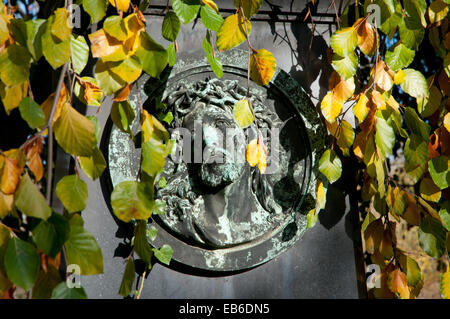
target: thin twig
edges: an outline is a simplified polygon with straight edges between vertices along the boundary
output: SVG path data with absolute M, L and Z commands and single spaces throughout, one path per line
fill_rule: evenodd
M 140 299 L 141 294 L 143 289 L 143 285 L 145 280 L 146 270 L 143 272 L 142 279 L 140 285 L 140 287 L 137 295 L 135 299 Z
M 53 102 L 52 108 L 49 116 L 47 124 L 48 130 L 48 145 L 47 168 L 47 181 L 46 200 L 49 205 L 50 203 L 52 188 L 52 177 L 53 155 L 53 127 L 52 123 L 54 115 L 55 115 L 56 109 L 58 103 L 63 82 L 68 65 L 68 62 L 66 62 L 63 67 L 60 74 L 55 95 Z

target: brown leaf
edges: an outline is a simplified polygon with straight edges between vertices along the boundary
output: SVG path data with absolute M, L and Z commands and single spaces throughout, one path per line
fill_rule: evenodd
M 380 243 L 379 250 L 382 256 L 387 260 L 391 259 L 393 255 L 393 248 L 392 246 L 393 244 L 389 229 L 385 229 L 383 233 L 382 239 Z
M 90 105 L 95 101 L 97 101 L 101 99 L 102 93 L 101 89 L 98 86 L 91 82 L 85 81 L 81 82 L 82 87 L 83 85 L 84 91 L 84 98 L 87 104 Z
M 363 21 L 364 18 L 360 18 L 354 23 L 354 27 L 358 25 L 357 29 L 357 33 L 358 45 L 363 53 L 369 56 L 371 56 L 375 53 L 377 48 L 377 44 L 379 43 L 378 34 L 377 30 L 367 22 L 367 18 Z
M 271 52 L 264 49 L 260 49 L 251 55 L 250 66 L 250 75 L 253 81 L 259 85 L 267 85 L 272 78 L 276 69 L 276 61 Z
M 118 102 L 127 100 L 131 90 L 131 84 L 128 84 L 115 96 L 114 101 Z
M 383 223 L 381 218 L 374 221 L 368 225 L 364 233 L 364 237 L 366 246 L 366 250 L 371 254 L 373 254 L 378 249 L 381 242 L 384 228 Z
M 410 224 L 412 225 L 419 226 L 421 221 L 420 210 L 418 206 L 417 202 L 414 197 L 407 192 L 404 192 L 404 196 L 407 201 L 408 205 L 402 217 Z
M 32 142 L 27 145 L 24 150 L 27 158 L 27 164 L 30 169 L 33 173 L 35 177 L 36 182 L 40 181 L 43 177 L 44 169 L 40 155 L 42 152 L 42 148 L 43 138 L 39 137 Z
M 398 296 L 403 299 L 409 299 L 410 295 L 410 292 L 407 283 L 407 279 L 405 274 L 399 269 L 395 269 L 395 270 L 391 272 L 388 276 L 388 280 L 387 283 L 389 288 L 391 292 L 395 293 Z

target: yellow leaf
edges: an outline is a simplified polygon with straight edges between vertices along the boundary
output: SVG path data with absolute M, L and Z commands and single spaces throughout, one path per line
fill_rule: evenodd
M 246 40 L 246 32 L 242 17 L 241 15 L 235 14 L 226 18 L 224 22 L 220 28 L 217 34 L 217 39 L 216 43 L 217 47 L 220 51 L 228 50 L 240 44 Z M 251 31 L 251 24 L 247 19 L 246 21 L 247 29 L 249 36 Z
M 382 110 L 386 109 L 386 104 L 382 95 L 377 91 L 373 91 L 371 96 L 371 100 L 373 104 L 374 105 L 375 105 L 377 109 L 381 109 Z
M 259 49 L 256 53 L 251 54 L 250 67 L 250 75 L 252 80 L 259 85 L 267 85 L 272 78 L 276 69 L 276 61 L 271 52 L 264 49 Z
M 141 127 L 143 134 L 143 143 L 148 142 L 151 138 L 155 138 L 161 142 L 169 140 L 169 134 L 166 129 L 154 116 L 150 114 L 144 109 L 141 115 Z
M 12 194 L 16 191 L 19 182 L 22 171 L 22 169 L 19 165 L 17 159 L 12 159 L 8 157 L 4 157 L 4 161 L 3 168 L 1 173 L 0 186 L 0 191 L 7 195 Z
M 362 93 L 359 98 L 358 102 L 356 104 L 353 108 L 354 115 L 356 116 L 360 124 L 361 123 L 366 119 L 366 118 L 369 113 L 370 109 L 368 106 L 369 99 L 367 97 L 364 93 Z
M 64 8 L 59 8 L 54 13 L 55 17 L 51 26 L 51 32 L 53 36 L 57 37 L 60 41 L 64 41 L 69 37 L 72 32 L 72 27 L 71 22 L 69 18 L 69 12 Z
M 386 102 L 386 104 L 396 111 L 398 111 L 399 107 L 399 103 L 394 99 L 392 95 L 391 94 Z
M 392 258 L 393 254 L 392 242 L 392 238 L 388 229 L 384 229 L 382 239 L 380 243 L 379 250 L 384 259 L 389 260 Z
M 14 199 L 14 195 L 7 195 L 0 191 L 0 219 L 2 219 L 7 216 L 8 213 L 12 210 L 13 206 Z
M 440 287 L 441 293 L 444 299 L 450 299 L 450 270 L 447 266 L 447 271 L 441 275 L 441 283 Z
M 261 173 L 264 173 L 267 165 L 266 161 L 267 157 L 267 148 L 260 139 L 254 139 L 247 145 L 246 150 L 246 159 L 250 166 L 253 167 L 257 165 Z
M 93 57 L 103 57 L 108 56 L 113 54 L 117 54 L 117 52 L 123 52 L 122 42 L 116 39 L 108 34 L 102 29 L 95 32 L 88 35 L 89 39 L 91 43 L 91 50 Z
M 145 31 L 145 25 L 141 19 L 140 20 L 139 16 L 134 13 L 130 15 L 129 15 L 124 19 L 124 23 L 126 28 L 128 32 L 128 38 L 139 35 L 141 32 Z
M 316 188 L 317 204 L 320 209 L 325 209 L 326 199 L 326 191 L 324 185 L 322 181 L 318 179 L 317 181 Z
M 117 4 L 117 9 L 124 12 L 128 11 L 130 4 L 130 0 L 109 0 L 109 2 L 112 6 L 116 7 L 116 2 Z
M 404 82 L 405 77 L 405 73 L 401 69 L 397 71 L 394 76 L 394 83 L 397 85 L 399 85 Z
M 321 107 L 322 113 L 327 121 L 331 123 L 335 122 L 336 118 L 338 117 L 342 110 L 342 102 L 340 101 L 335 97 L 334 96 L 332 92 L 329 92 L 323 99 L 321 103 Z
M 379 60 L 376 64 L 371 70 L 371 74 L 370 72 L 371 77 L 373 77 L 375 82 L 378 87 L 385 91 L 389 91 L 392 87 L 393 86 L 393 82 L 394 72 L 385 64 L 383 60 Z
M 202 1 L 204 4 L 212 9 L 217 13 L 219 13 L 219 9 L 217 5 L 216 5 L 214 1 L 210 0 L 202 0 Z
M 377 30 L 367 22 L 367 18 L 363 21 L 364 18 L 360 18 L 355 22 L 353 26 L 357 26 L 357 33 L 358 45 L 363 53 L 369 56 L 371 56 L 375 53 L 377 48 L 377 44 L 379 43 L 378 34 Z
M 339 74 L 335 71 L 334 70 L 330 77 L 329 84 L 329 90 L 331 90 L 333 94 L 336 99 L 342 102 L 345 102 L 353 95 L 355 88 L 354 78 L 352 77 L 348 78 L 347 80 L 343 80 Z
M 110 71 L 119 77 L 127 83 L 131 83 L 138 79 L 142 72 L 142 67 L 136 57 L 131 57 L 119 62 L 110 62 Z
M 246 98 L 244 99 L 236 102 L 233 108 L 233 112 L 234 118 L 236 122 L 240 127 L 245 128 L 250 126 L 254 121 L 254 117 L 251 108 L 250 101 Z
M 443 125 L 444 123 L 444 126 L 449 133 L 450 131 L 450 112 L 446 114 L 444 118 Z
M 23 83 L 18 85 L 5 86 L 1 83 L 0 93 L 1 99 L 6 112 L 9 115 L 11 111 L 15 108 L 19 106 L 21 100 L 28 95 L 28 80 Z
M 409 289 L 407 285 L 407 280 L 406 276 L 403 272 L 398 269 L 397 268 L 388 275 L 388 279 L 387 283 L 390 290 L 390 291 L 394 293 L 402 299 L 409 299 L 410 295 L 410 293 Z
M 431 178 L 425 178 L 421 181 L 420 186 L 420 195 L 421 195 L 423 199 L 428 200 L 426 201 L 438 202 L 441 197 L 441 191 L 439 187 L 435 184 Z

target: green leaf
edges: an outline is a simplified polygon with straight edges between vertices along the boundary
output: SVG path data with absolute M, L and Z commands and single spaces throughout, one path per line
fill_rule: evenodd
M 128 134 L 132 134 L 131 127 L 135 117 L 135 113 L 133 108 L 128 100 L 120 102 L 114 102 L 112 106 L 110 115 L 113 122 L 120 130 Z
M 144 71 L 149 75 L 153 77 L 159 78 L 160 74 L 165 68 L 168 62 L 168 54 L 166 50 L 159 44 L 154 41 L 147 32 L 142 32 L 140 36 L 141 38 L 141 45 L 137 50 L 135 55 L 137 56 L 141 64 Z
M 104 21 L 103 28 L 106 33 L 120 41 L 125 41 L 128 37 L 128 31 L 127 29 L 124 20 L 119 16 L 115 15 L 109 17 Z
M 165 207 L 166 207 L 165 201 L 158 199 L 156 199 L 153 208 L 153 214 L 155 214 L 164 215 L 165 211 Z
M 95 130 L 95 134 L 96 142 L 98 143 L 100 139 L 101 135 L 101 129 L 99 124 L 98 119 L 97 117 L 92 115 L 87 115 L 89 116 L 85 116 L 94 124 Z
M 142 170 L 154 178 L 158 173 L 162 171 L 165 163 L 165 159 L 169 153 L 169 145 L 166 145 L 155 139 L 151 138 L 146 142 L 142 144 L 142 165 L 141 163 Z
M 75 72 L 79 74 L 83 71 L 88 61 L 89 55 L 89 47 L 85 39 L 82 35 L 77 36 L 71 35 L 70 39 L 71 53 L 71 57 L 74 69 Z
M 420 184 L 420 189 L 419 187 L 420 194 L 422 198 L 428 201 L 437 202 L 440 200 L 442 194 L 440 190 L 430 178 L 423 178 Z
M 63 41 L 67 39 L 68 39 L 71 34 L 72 30 L 72 26 L 68 23 L 70 23 L 69 18 L 69 12 L 64 8 L 59 8 L 54 11 L 54 19 L 51 26 L 51 32 L 52 36 L 56 37 L 59 41 Z
M 258 12 L 261 6 L 263 1 L 261 0 L 244 0 L 246 1 L 242 1 L 242 7 L 244 11 L 244 15 L 249 19 Z M 240 3 L 240 0 L 233 0 L 235 7 L 238 8 Z
M 446 230 L 449 231 L 450 231 L 450 201 L 446 200 L 441 206 L 441 208 L 439 211 L 439 215 L 441 219 L 443 222 L 443 226 L 445 226 Z
M 401 265 L 403 270 L 405 273 L 407 278 L 407 282 L 410 287 L 414 287 L 419 284 L 423 277 L 419 266 L 415 260 L 406 255 L 401 254 L 399 258 L 399 261 Z
M 221 15 L 209 7 L 205 5 L 204 4 L 201 8 L 200 13 L 201 19 L 204 26 L 208 29 L 213 31 L 218 32 L 224 21 L 224 20 Z
M 450 161 L 450 157 L 443 155 L 438 157 L 432 158 L 428 163 L 428 168 L 431 176 L 436 185 L 442 190 L 450 186 L 450 171 L 449 167 Z
M 167 50 L 168 56 L 168 62 L 170 67 L 172 67 L 176 62 L 176 49 L 173 43 L 172 43 L 168 46 Z
M 7 47 L 0 55 L 0 77 L 3 83 L 8 86 L 18 85 L 24 82 L 28 79 L 29 75 L 30 61 L 31 57 L 27 49 L 21 46 L 14 44 Z
M 60 252 L 62 247 L 68 238 L 70 229 L 69 227 L 69 223 L 65 217 L 54 212 L 51 217 L 47 221 L 41 220 L 37 226 L 33 230 L 33 237 L 37 247 L 41 250 L 47 255 L 53 258 Z
M 409 107 L 406 107 L 405 110 L 404 115 L 406 124 L 409 130 L 420 136 L 424 141 L 428 141 L 430 133 L 430 126 L 421 119 L 420 118 L 415 111 L 415 110 Z
M 418 237 L 420 246 L 425 253 L 434 258 L 439 259 L 444 253 L 446 249 L 446 231 L 438 221 L 431 217 L 427 216 L 423 218 L 419 228 Z
M 62 282 L 56 286 L 53 291 L 51 295 L 51 299 L 88 299 L 88 298 L 84 289 L 84 288 L 80 287 L 80 288 L 75 287 L 71 288 L 68 287 L 66 282 Z
M 393 129 L 381 116 L 380 118 L 377 113 L 376 122 L 376 127 L 375 140 L 377 147 L 380 152 L 379 155 L 383 158 L 385 158 L 392 153 L 392 149 L 394 145 L 395 141 L 395 134 Z
M 88 176 L 93 180 L 95 180 L 101 176 L 104 170 L 107 166 L 105 159 L 101 150 L 95 146 L 93 154 L 89 157 L 79 157 L 80 166 L 84 173 Z
M 163 21 L 162 28 L 162 36 L 167 40 L 173 42 L 175 41 L 179 32 L 181 23 L 177 15 L 172 11 L 168 11 L 165 16 Z
M 381 9 L 381 24 L 379 27 L 382 32 L 389 36 L 390 39 L 392 39 L 398 26 L 403 19 L 402 10 L 401 4 L 399 2 L 395 7 L 393 1 L 391 6 L 386 6 L 385 1 L 377 0 L 376 4 L 380 5 Z
M 214 56 L 213 51 L 213 49 L 210 38 L 210 33 L 211 32 L 207 31 L 207 34 L 203 41 L 202 45 L 204 50 L 206 53 L 207 59 L 213 71 L 216 75 L 217 77 L 221 78 L 223 75 L 223 68 L 222 64 L 218 58 Z
M 442 96 L 440 91 L 435 85 L 431 85 L 430 89 L 428 90 L 430 91 L 428 97 L 421 97 L 417 99 L 417 103 L 418 109 L 419 112 L 422 117 L 428 117 L 432 115 L 438 109 L 440 105 L 442 100 Z
M 200 8 L 200 4 L 199 0 L 172 0 L 172 8 L 183 23 L 184 24 L 186 24 L 190 22 L 195 19 L 197 15 Z
M 333 67 L 339 74 L 343 80 L 348 80 L 346 79 L 350 78 L 356 74 L 357 67 L 358 63 L 358 59 L 357 55 L 353 52 L 348 53 L 345 57 L 340 56 L 336 54 L 333 55 L 332 62 Z
M 318 214 L 316 214 L 315 209 L 312 209 L 308 212 L 307 217 L 307 229 L 314 227 L 317 222 L 318 216 Z
M 51 208 L 47 204 L 45 198 L 32 181 L 26 172 L 22 177 L 18 188 L 15 194 L 15 206 L 24 214 L 28 216 L 34 217 L 46 220 L 51 216 L 52 212 Z
M 159 261 L 167 265 L 169 265 L 173 254 L 173 250 L 169 245 L 165 244 L 158 250 L 159 249 L 153 249 L 154 255 Z
M 91 24 L 97 23 L 99 21 L 105 16 L 108 4 L 108 0 L 82 0 L 84 10 L 90 15 L 91 19 Z
M 94 75 L 97 82 L 102 91 L 107 95 L 109 95 L 121 89 L 127 82 L 112 72 L 110 62 L 103 62 L 100 58 L 96 64 L 94 71 Z
M 36 63 L 42 55 L 42 43 L 41 38 L 45 28 L 44 22 L 45 24 L 46 20 L 44 19 L 37 19 L 25 21 L 21 19 L 14 19 L 10 21 L 9 27 L 11 34 L 16 41 L 23 46 L 27 48 Z
M 46 123 L 45 115 L 41 108 L 39 104 L 37 104 L 34 100 L 29 97 L 24 97 L 21 101 L 19 105 L 19 110 L 22 118 L 26 121 L 30 128 L 35 129 L 44 126 Z
M 53 14 L 47 21 L 43 27 L 44 29 L 41 39 L 42 43 L 42 48 L 43 54 L 46 59 L 52 67 L 53 69 L 57 69 L 70 59 L 71 51 L 71 43 L 70 38 L 65 39 L 64 41 L 60 41 L 52 35 L 51 29 L 55 19 Z
M 156 239 L 157 233 L 158 231 L 156 227 L 152 226 L 151 227 L 147 229 L 146 234 L 147 237 L 152 241 L 154 241 Z
M 87 203 L 88 197 L 88 191 L 86 183 L 82 180 L 76 175 L 69 175 L 63 177 L 57 184 L 56 189 L 56 193 L 58 197 L 61 201 L 66 209 L 70 213 L 81 211 L 85 209 Z
M 336 31 L 332 36 L 330 40 L 330 44 L 332 49 L 333 49 L 334 53 L 342 57 L 345 57 L 351 53 L 353 54 L 358 42 L 357 39 L 357 34 L 356 29 L 352 27 L 347 27 L 349 28 L 344 28 Z
M 237 101 L 234 106 L 233 111 L 234 118 L 236 122 L 241 128 L 245 128 L 250 126 L 254 121 L 254 117 L 251 108 L 250 103 L 248 99 L 242 99 L 244 100 Z
M 424 16 L 427 8 L 426 0 L 412 0 L 408 1 L 405 1 L 403 4 L 404 10 L 406 14 L 406 19 L 414 28 L 415 29 L 425 28 L 427 27 L 427 23 Z
M 140 183 L 133 181 L 125 181 L 115 186 L 111 196 L 111 204 L 114 214 L 121 220 L 125 222 L 129 222 L 133 219 L 140 219 L 145 220 L 151 217 L 154 202 L 153 197 L 153 185 L 149 185 L 146 183 Z
M 9 241 L 5 256 L 4 263 L 8 277 L 13 283 L 27 291 L 32 288 L 37 278 L 40 262 L 40 258 L 36 249 L 33 245 L 18 238 L 14 237 L 9 240 Z
M 5 268 L 4 267 L 4 258 L 8 245 L 8 243 L 11 237 L 11 230 L 2 224 L 0 224 L 0 270 Z
M 422 41 L 424 37 L 425 33 L 424 29 L 422 27 L 418 28 L 415 27 L 417 26 L 412 25 L 411 21 L 406 19 L 402 19 L 399 25 L 399 33 L 401 41 L 409 48 L 414 50 L 418 50 L 419 46 Z
M 129 258 L 127 262 L 119 290 L 119 294 L 124 297 L 130 295 L 133 289 L 133 285 L 135 278 L 135 267 L 134 262 L 132 258 Z
M 404 148 L 404 152 L 405 158 L 407 162 L 413 165 L 418 165 L 422 164 L 426 162 L 428 158 L 428 149 L 427 142 L 419 136 L 414 133 L 412 133 L 406 141 Z
M 333 183 L 339 179 L 342 173 L 342 165 L 341 161 L 334 151 L 335 150 L 327 149 L 323 154 L 320 159 L 319 164 L 319 169 L 322 174 L 327 178 L 330 183 Z
M 400 85 L 403 91 L 416 98 L 425 97 L 429 96 L 428 86 L 427 82 L 425 78 L 422 73 L 413 69 L 403 69 L 404 75 L 404 81 Z
M 385 59 L 386 64 L 394 71 L 405 68 L 411 64 L 413 60 L 415 55 L 415 51 L 409 48 L 402 43 L 398 43 L 392 47 L 386 52 Z
M 67 264 L 77 264 L 81 270 L 81 275 L 94 275 L 103 273 L 103 259 L 102 252 L 93 235 L 81 226 L 75 224 L 71 224 L 70 227 L 69 237 L 65 244 L 67 259 Z
M 153 251 L 146 237 L 147 223 L 145 220 L 139 220 L 135 228 L 134 247 L 135 251 L 141 259 L 145 262 L 148 267 L 151 267 L 151 259 L 153 255 Z
M 66 103 L 62 106 L 61 114 L 54 125 L 55 137 L 61 147 L 68 153 L 75 156 L 91 156 L 96 145 L 95 130 L 95 126 L 89 119 L 78 112 L 70 104 Z

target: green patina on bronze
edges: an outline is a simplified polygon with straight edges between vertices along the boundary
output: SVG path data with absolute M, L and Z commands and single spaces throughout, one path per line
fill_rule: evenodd
M 168 159 L 162 176 L 168 181 L 164 188 L 157 187 L 156 196 L 166 201 L 166 213 L 153 224 L 159 229 L 155 245 L 170 244 L 174 250 L 173 259 L 193 267 L 211 270 L 226 271 L 248 268 L 265 262 L 277 256 L 290 247 L 302 236 L 306 229 L 306 213 L 315 206 L 314 182 L 319 160 L 324 148 L 325 130 L 309 98 L 296 81 L 283 71 L 278 69 L 269 85 L 263 88 L 251 83 L 250 94 L 259 127 L 281 127 L 280 141 L 279 168 L 275 173 L 263 175 L 246 163 L 202 164 L 175 163 Z M 247 53 L 237 49 L 218 55 L 224 66 L 224 79 L 217 80 L 199 51 L 179 57 L 177 64 L 161 80 L 141 78 L 130 96 L 130 101 L 138 115 L 139 111 L 137 99 L 150 103 L 153 98 L 160 96 L 174 116 L 174 120 L 167 128 L 187 127 L 191 130 L 194 119 L 201 120 L 205 127 L 214 127 L 220 130 L 220 123 L 232 120 L 232 107 L 236 101 L 246 96 Z M 113 127 L 109 141 L 109 165 L 112 184 L 116 185 L 122 181 L 136 179 L 140 154 L 127 135 Z M 203 129 L 203 143 L 207 144 L 218 138 L 214 130 Z M 254 125 L 244 130 L 231 123 L 237 134 L 255 132 Z M 139 115 L 132 126 L 135 134 L 139 129 Z M 265 139 L 271 156 L 271 142 Z M 223 150 L 219 147 L 212 152 Z

